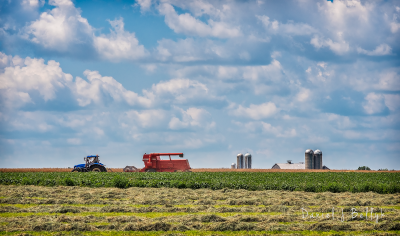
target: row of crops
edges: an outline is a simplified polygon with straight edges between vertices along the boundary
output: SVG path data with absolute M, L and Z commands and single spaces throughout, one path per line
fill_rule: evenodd
M 7 185 L 24 185 L 55 186 L 59 185 L 70 186 L 103 187 L 116 187 L 120 188 L 137 187 L 150 187 L 185 188 L 198 189 L 202 188 L 215 189 L 225 189 L 268 190 L 302 191 L 311 192 L 368 192 L 370 191 L 383 194 L 400 192 L 400 173 L 372 173 L 342 172 L 323 172 L 297 173 L 289 172 L 271 173 L 239 172 L 225 172 L 169 173 L 92 173 L 39 172 L 33 173 L 0 173 L 0 184 Z

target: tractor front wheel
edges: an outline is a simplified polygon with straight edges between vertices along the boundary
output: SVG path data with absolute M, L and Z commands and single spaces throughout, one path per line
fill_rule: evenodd
M 74 168 L 71 172 L 80 172 L 78 169 Z
M 147 172 L 157 172 L 156 169 L 149 169 L 147 170 L 145 171 Z

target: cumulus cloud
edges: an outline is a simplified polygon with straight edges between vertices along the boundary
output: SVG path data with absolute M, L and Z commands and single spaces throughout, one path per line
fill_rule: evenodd
M 279 112 L 279 110 L 273 102 L 266 102 L 268 103 L 263 103 L 258 105 L 252 104 L 251 103 L 249 107 L 244 107 L 240 105 L 235 108 L 231 109 L 231 114 L 235 115 L 236 116 L 247 117 L 256 120 L 264 119 L 272 116 Z
M 71 45 L 78 44 L 90 44 L 92 38 L 93 30 L 86 19 L 81 16 L 79 10 L 75 8 L 72 2 L 68 0 L 53 0 L 49 2 L 49 4 L 56 7 L 50 11 L 42 13 L 39 19 L 26 26 L 24 30 L 24 35 L 32 41 L 43 46 L 43 47 L 58 51 L 66 51 Z
M 23 105 L 27 103 L 33 102 L 29 93 L 34 91 L 38 92 L 45 101 L 55 99 L 57 90 L 70 86 L 73 78 L 70 74 L 63 73 L 58 63 L 52 60 L 48 61 L 47 65 L 45 64 L 43 59 L 34 59 L 27 57 L 24 61 L 23 59 L 23 66 L 20 66 L 22 63 L 19 58 L 14 57 L 12 61 L 19 61 L 18 65 L 13 64 L 5 68 L 3 73 L 0 73 L 0 90 L 2 91 L 1 95 L 5 103 L 6 107 L 13 107 L 15 108 Z
M 380 94 L 378 94 L 371 92 L 373 93 L 369 93 L 365 98 L 366 102 L 363 106 L 364 109 L 367 114 L 372 114 L 379 113 L 383 111 L 385 107 L 384 100 L 384 96 Z
M 382 45 L 377 46 L 375 50 L 371 51 L 366 50 L 359 47 L 357 48 L 357 52 L 361 54 L 365 54 L 371 56 L 379 56 L 388 55 L 392 54 L 392 49 L 389 45 L 385 44 L 380 44 Z
M 323 47 L 327 47 L 336 54 L 341 55 L 345 54 L 346 53 L 350 50 L 350 47 L 348 43 L 343 40 L 341 40 L 337 42 L 332 41 L 332 39 L 324 39 L 318 36 L 314 36 L 311 40 L 310 43 L 317 49 L 319 49 Z
M 48 3 L 56 7 L 52 10 L 41 14 L 39 19 L 28 24 L 23 30 L 23 37 L 30 40 L 35 43 L 40 45 L 49 50 L 67 53 L 80 53 L 75 47 L 79 47 L 83 50 L 94 50 L 101 58 L 113 61 L 124 60 L 133 60 L 145 57 L 148 53 L 142 44 L 141 46 L 134 33 L 130 33 L 124 30 L 124 25 L 123 18 L 116 19 L 108 22 L 113 26 L 108 35 L 101 34 L 100 36 L 95 36 L 95 29 L 89 24 L 87 19 L 81 16 L 81 11 L 75 7 L 73 3 L 69 0 L 53 0 Z
M 385 101 L 385 105 L 392 111 L 397 111 L 400 107 L 400 95 L 396 94 L 384 94 Z
M 211 117 L 210 113 L 204 109 L 200 108 L 192 107 L 186 110 L 180 109 L 179 109 L 181 113 L 182 117 L 182 119 L 175 117 L 172 118 L 169 123 L 169 128 L 174 130 L 185 129 L 192 127 L 195 128 L 209 128 L 215 126 L 215 122 L 210 121 Z
M 114 30 L 111 30 L 110 35 L 101 35 L 94 38 L 94 46 L 98 52 L 103 58 L 111 60 L 132 59 L 136 59 L 144 57 L 147 53 L 143 45 L 139 45 L 139 42 L 136 38 L 134 33 L 129 33 L 124 30 L 124 26 L 123 19 L 122 18 L 113 21 L 109 21 Z
M 226 103 L 224 97 L 218 97 L 210 93 L 206 85 L 194 80 L 180 78 L 167 81 L 162 81 L 156 84 L 152 85 L 151 89 L 142 91 L 146 97 L 150 99 L 156 104 L 170 103 L 177 104 L 201 104 L 216 105 L 220 106 Z
M 217 22 L 211 19 L 209 19 L 207 24 L 195 18 L 188 13 L 178 15 L 175 10 L 173 6 L 167 3 L 159 4 L 159 10 L 161 14 L 165 16 L 165 23 L 172 29 L 177 33 L 181 33 L 189 35 L 194 35 L 203 37 L 210 36 L 220 38 L 228 38 L 237 37 L 241 35 L 240 28 L 230 26 L 223 22 Z
M 152 0 L 136 0 L 136 4 L 134 4 L 140 6 L 141 11 L 142 13 L 148 11 L 150 8 L 152 4 Z
M 128 103 L 130 105 L 139 105 L 145 107 L 149 107 L 151 104 L 151 100 L 147 98 L 142 97 L 135 93 L 131 91 L 127 90 L 118 82 L 114 78 L 106 76 L 102 76 L 96 71 L 85 70 L 84 73 L 88 80 L 88 82 L 79 77 L 76 78 L 76 82 L 73 87 L 74 91 L 77 96 L 77 100 L 80 106 L 86 106 L 92 102 L 99 103 L 104 99 L 104 93 L 110 96 L 114 101 L 119 102 L 123 101 Z
M 265 15 L 257 15 L 256 17 L 262 22 L 263 26 L 267 29 L 269 33 L 287 35 L 310 35 L 315 33 L 318 31 L 309 25 L 304 23 L 295 23 L 291 22 L 284 24 L 286 23 L 281 23 L 276 20 L 275 20 L 271 22 L 269 17 Z
M 29 103 L 36 103 L 31 97 L 36 91 L 44 101 L 60 99 L 68 99 L 56 97 L 61 90 L 67 90 L 71 95 L 72 102 L 82 107 L 92 104 L 97 105 L 103 105 L 111 101 L 115 103 L 138 107 L 147 108 L 158 106 L 169 106 L 175 104 L 199 104 L 213 106 L 224 106 L 226 102 L 225 98 L 214 94 L 210 92 L 206 85 L 195 80 L 183 79 L 172 79 L 168 81 L 162 81 L 153 85 L 150 89 L 143 89 L 143 96 L 126 89 L 117 81 L 113 77 L 107 76 L 103 76 L 97 71 L 85 70 L 83 73 L 86 79 L 79 77 L 73 79 L 72 75 L 63 72 L 59 63 L 51 60 L 46 64 L 43 59 L 28 58 L 22 59 L 17 56 L 13 57 L 0 53 L 0 73 L 2 69 L 4 71 L 0 75 L 0 87 L 2 100 L 7 107 L 19 107 Z

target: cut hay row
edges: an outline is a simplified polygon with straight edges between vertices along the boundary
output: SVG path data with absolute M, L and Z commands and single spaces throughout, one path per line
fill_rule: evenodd
M 349 234 L 376 235 L 384 232 L 386 236 L 400 234 L 400 194 L 392 194 L 382 195 L 374 193 L 313 193 L 299 192 L 228 190 L 147 188 L 131 188 L 127 189 L 70 187 L 15 186 L 10 185 L 0 187 L 0 232 L 4 235 L 58 235 L 63 234 L 88 235 L 242 235 L 275 234 L 279 233 L 298 234 Z M 352 219 L 351 211 L 364 212 L 367 206 L 370 212 L 372 206 L 379 215 L 381 209 L 384 216 L 378 220 Z M 233 213 L 228 208 L 220 207 L 221 202 L 230 205 L 247 203 L 251 205 L 238 205 Z M 301 208 L 307 209 L 315 218 L 304 217 Z M 103 207 L 87 207 L 96 203 L 104 203 Z M 335 210 L 335 217 L 318 217 L 330 215 Z M 340 217 L 343 209 L 344 215 L 343 221 Z M 187 206 L 179 209 L 174 205 Z M 147 203 L 148 207 L 143 207 L 142 203 Z M 61 205 L 66 203 L 78 205 Z M 146 210 L 138 213 L 138 209 Z
M 348 170 L 344 169 L 340 170 L 324 170 L 302 169 L 240 169 L 218 168 L 194 168 L 191 172 L 350 172 L 373 173 L 380 173 L 378 172 L 387 173 L 393 173 L 400 172 L 400 170 L 383 171 L 365 170 Z M 73 168 L 0 168 L 0 172 L 71 172 Z M 123 172 L 123 168 L 108 168 L 108 172 Z

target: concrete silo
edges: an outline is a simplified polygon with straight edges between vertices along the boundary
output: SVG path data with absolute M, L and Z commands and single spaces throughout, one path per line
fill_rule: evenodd
M 246 153 L 244 157 L 245 157 L 245 168 L 247 169 L 251 169 L 252 167 L 252 157 L 250 153 Z
M 314 154 L 313 150 L 309 149 L 308 148 L 305 152 L 305 169 L 314 169 Z
M 241 154 L 240 152 L 237 156 L 237 169 L 243 169 L 244 165 L 244 160 L 242 152 Z
M 314 169 L 322 169 L 322 152 L 318 149 L 314 151 Z

